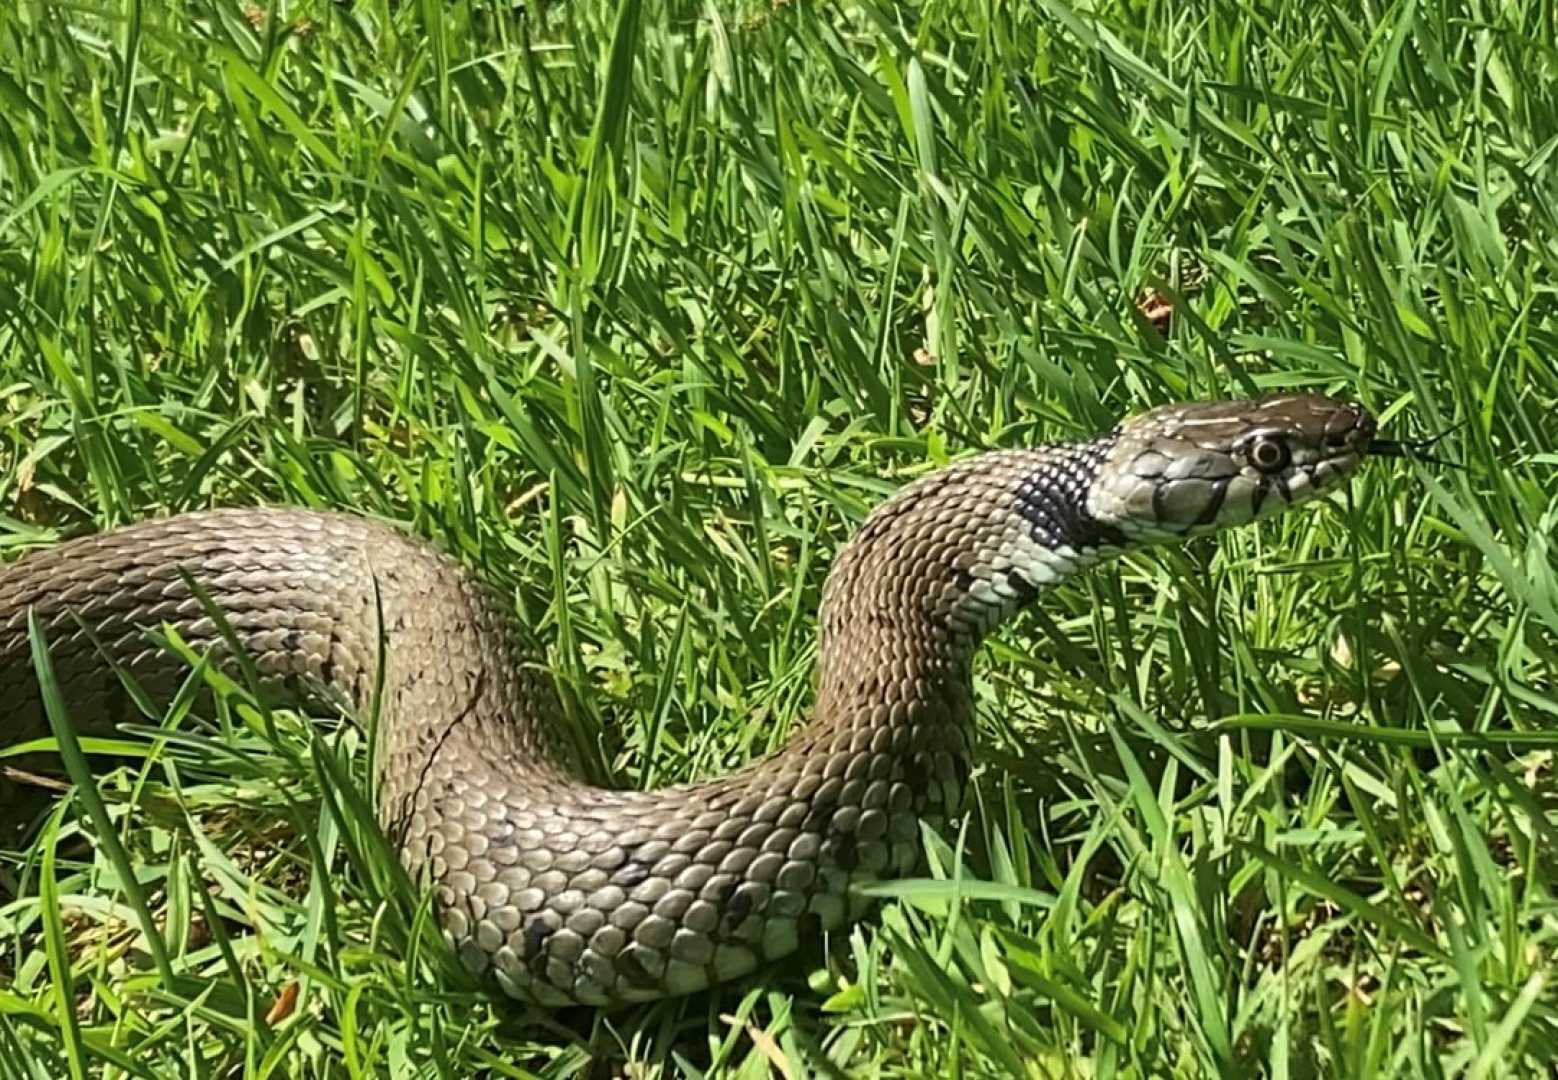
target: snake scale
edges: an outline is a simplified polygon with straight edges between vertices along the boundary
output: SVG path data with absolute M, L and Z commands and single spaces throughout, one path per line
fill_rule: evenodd
M 864 913 L 851 884 L 914 869 L 921 821 L 936 825 L 959 810 L 971 747 L 971 660 L 981 637 L 1052 584 L 1113 553 L 1252 521 L 1338 488 L 1368 453 L 1389 453 L 1363 408 L 1314 395 L 1289 393 L 1254 400 L 1167 406 L 1143 413 L 1097 439 L 976 455 L 909 484 L 872 513 L 837 558 L 824 586 L 814 718 L 785 746 L 740 770 L 704 782 L 654 791 L 608 791 L 578 783 L 547 749 L 558 697 L 549 675 L 520 661 L 506 610 L 454 562 L 392 527 L 350 515 L 283 509 L 215 509 L 137 524 L 33 553 L 0 570 L 0 743 L 47 734 L 26 635 L 29 609 L 43 627 L 75 724 L 89 731 L 138 714 L 106 654 L 157 700 L 167 700 L 189 670 L 147 635 L 168 625 L 196 649 L 221 651 L 222 638 L 184 576 L 194 579 L 221 609 L 263 678 L 285 690 L 322 684 L 364 711 L 377 692 L 380 715 L 374 770 L 379 821 L 413 875 L 433 890 L 445 938 L 472 973 L 523 1002 L 608 1005 L 686 993 L 747 973 Z

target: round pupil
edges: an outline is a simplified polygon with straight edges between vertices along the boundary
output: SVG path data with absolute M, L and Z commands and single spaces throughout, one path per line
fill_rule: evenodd
M 1263 439 L 1256 442 L 1252 448 L 1252 457 L 1254 464 L 1265 470 L 1277 470 L 1286 464 L 1287 456 L 1285 445 L 1275 440 L 1269 439 Z

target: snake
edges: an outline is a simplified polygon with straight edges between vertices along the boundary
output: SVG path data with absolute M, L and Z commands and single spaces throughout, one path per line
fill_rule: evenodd
M 873 902 L 857 885 L 914 872 L 923 854 L 922 828 L 947 829 L 969 790 L 974 737 L 972 663 L 982 638 L 1058 583 L 1115 555 L 1261 520 L 1339 489 L 1368 455 L 1398 452 L 1363 406 L 1309 392 L 1282 392 L 1245 400 L 1205 401 L 1149 408 L 1094 438 L 973 454 L 906 483 L 872 512 L 837 555 L 822 586 L 812 716 L 779 748 L 726 775 L 654 790 L 611 790 L 581 782 L 555 737 L 561 700 L 556 678 L 522 646 L 510 605 L 457 562 L 393 524 L 352 514 L 287 508 L 212 508 L 146 521 L 34 550 L 0 568 L 0 744 L 47 736 L 50 730 L 29 645 L 29 620 L 42 631 L 74 729 L 91 731 L 141 716 L 136 701 L 170 701 L 191 671 L 170 647 L 168 630 L 195 652 L 230 661 L 236 644 L 269 691 L 302 696 L 322 688 L 359 715 L 375 710 L 371 782 L 378 825 L 419 887 L 431 891 L 442 936 L 462 967 L 490 990 L 535 1006 L 614 1006 L 690 993 L 748 974 L 863 916 Z

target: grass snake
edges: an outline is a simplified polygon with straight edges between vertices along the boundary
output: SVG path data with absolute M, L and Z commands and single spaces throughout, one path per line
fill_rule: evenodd
M 1167 406 L 1143 413 L 1097 439 L 976 455 L 909 484 L 872 513 L 838 557 L 824 585 L 814 718 L 784 747 L 726 776 L 657 791 L 610 791 L 579 783 L 549 748 L 558 695 L 550 677 L 517 651 L 506 608 L 449 559 L 395 528 L 351 515 L 286 509 L 215 509 L 125 527 L 30 554 L 0 570 L 0 744 L 47 734 L 26 633 L 30 609 L 44 631 L 75 724 L 87 731 L 139 715 L 121 673 L 164 702 L 188 675 L 188 666 L 147 635 L 166 626 L 198 650 L 222 651 L 223 636 L 187 582 L 194 579 L 222 611 L 262 678 L 283 688 L 327 686 L 360 711 L 376 698 L 380 712 L 373 772 L 379 821 L 415 878 L 432 888 L 444 936 L 471 973 L 523 1002 L 608 1005 L 684 993 L 745 974 L 863 913 L 850 884 L 914 869 L 921 821 L 936 825 L 959 811 L 972 736 L 971 660 L 981 637 L 1052 584 L 1114 553 L 1254 521 L 1338 488 L 1368 453 L 1392 453 L 1364 409 L 1316 395 L 1285 393 L 1256 400 Z

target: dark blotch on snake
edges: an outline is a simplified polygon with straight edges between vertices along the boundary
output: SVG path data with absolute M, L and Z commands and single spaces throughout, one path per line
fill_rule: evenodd
M 644 968 L 632 949 L 625 949 L 615 957 L 614 964 L 616 971 L 630 982 L 639 986 L 655 986 L 655 980 Z
M 1124 546 L 1127 538 L 1118 529 L 1102 524 L 1087 511 L 1085 495 L 1119 437 L 1116 433 L 1090 443 L 1074 444 L 1057 448 L 1065 455 L 1047 467 L 1047 473 L 1022 484 L 1016 492 L 1017 511 L 1032 526 L 1032 539 L 1048 548 L 1069 546 L 1080 551 L 1105 546 Z
M 525 931 L 525 958 L 534 959 L 542 954 L 546 943 L 554 931 L 545 918 L 539 915 L 534 917 L 527 923 Z
M 1224 477 L 1213 481 L 1211 496 L 1207 501 L 1207 506 L 1196 520 L 1196 525 L 1207 525 L 1215 521 L 1225 502 L 1232 477 Z
M 752 912 L 751 894 L 737 890 L 736 886 L 732 885 L 724 902 L 725 910 L 721 917 L 720 924 L 723 935 L 729 937 Z

